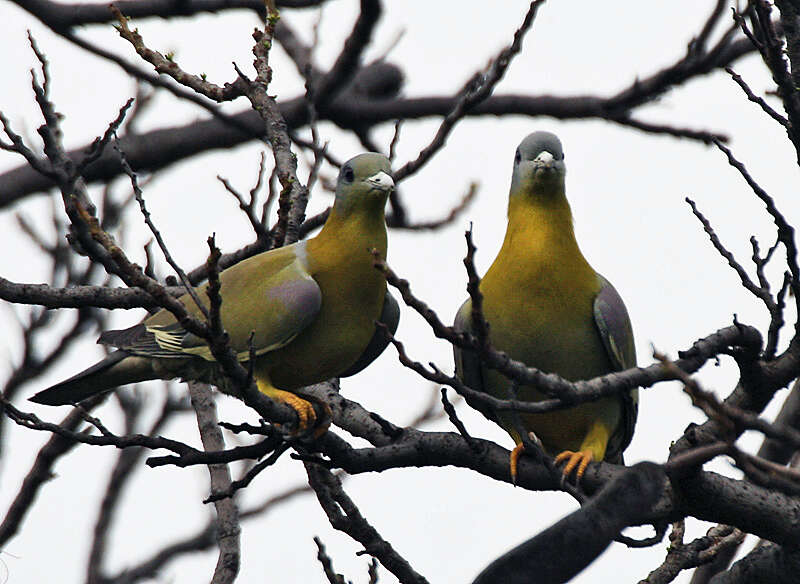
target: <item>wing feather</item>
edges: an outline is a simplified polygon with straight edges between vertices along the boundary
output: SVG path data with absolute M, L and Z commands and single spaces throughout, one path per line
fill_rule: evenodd
M 478 355 L 472 351 L 467 351 L 454 347 L 454 356 L 456 375 L 468 386 L 476 391 L 488 392 L 484 368 Z M 471 299 L 467 299 L 462 305 L 456 315 L 453 327 L 459 332 L 473 332 L 472 317 L 472 306 Z M 481 412 L 486 418 L 499 424 L 496 414 L 482 405 L 467 399 L 466 401 L 474 408 Z
M 303 259 L 304 247 L 301 243 L 251 257 L 221 273 L 222 323 L 229 336 L 231 345 L 241 360 L 249 359 L 251 333 L 253 346 L 258 356 L 287 345 L 315 319 L 321 307 L 322 295 L 319 286 L 309 273 Z M 128 329 L 103 333 L 98 342 L 115 346 L 135 355 L 166 358 L 180 358 L 192 355 L 211 361 L 215 360 L 205 340 L 185 330 L 169 311 L 162 310 L 141 323 Z M 191 314 L 198 315 L 201 311 L 187 295 L 181 298 Z M 205 286 L 198 290 L 200 298 L 206 298 Z
M 593 310 L 596 325 L 609 358 L 615 370 L 619 371 L 636 366 L 636 355 L 632 329 L 627 310 L 620 296 L 611 283 L 598 273 L 602 286 L 595 299 Z M 621 396 L 623 409 L 621 425 L 611 437 L 608 445 L 606 459 L 611 460 L 618 456 L 621 463 L 622 453 L 631 441 L 638 414 L 638 388 Z

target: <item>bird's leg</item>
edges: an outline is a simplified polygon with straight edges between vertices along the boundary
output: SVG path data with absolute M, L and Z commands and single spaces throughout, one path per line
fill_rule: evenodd
M 608 426 L 604 422 L 597 420 L 591 426 L 586 436 L 581 444 L 580 450 L 576 452 L 574 451 L 566 450 L 558 454 L 555 458 L 556 465 L 566 461 L 566 464 L 563 470 L 563 475 L 565 479 L 577 468 L 576 475 L 576 479 L 580 481 L 589 463 L 593 461 L 600 461 L 604 458 L 608 442 L 611 432 Z
M 298 418 L 298 424 L 297 428 L 293 434 L 298 435 L 303 435 L 315 426 L 317 417 L 312 404 L 308 401 L 291 392 L 279 389 L 273 386 L 269 380 L 262 377 L 256 379 L 258 389 L 271 399 L 285 404 L 292 408 L 296 413 Z

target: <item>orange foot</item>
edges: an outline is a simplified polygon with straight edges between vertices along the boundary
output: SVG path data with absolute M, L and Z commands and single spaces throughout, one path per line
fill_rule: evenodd
M 272 389 L 268 394 L 270 398 L 283 403 L 287 405 L 293 409 L 297 415 L 298 421 L 297 428 L 291 433 L 294 435 L 303 435 L 316 425 L 316 414 L 311 403 L 293 393 L 284 390 Z
M 567 460 L 567 463 L 563 470 L 563 477 L 567 479 L 572 472 L 577 466 L 576 479 L 580 481 L 589 463 L 594 460 L 594 454 L 589 450 L 585 450 L 577 452 L 566 450 L 556 456 L 555 463 L 557 465 Z
M 297 416 L 297 425 L 290 434 L 295 437 L 306 437 L 310 435 L 314 440 L 327 431 L 331 423 L 332 413 L 329 406 L 324 401 L 313 398 L 305 398 L 295 393 L 275 388 L 268 378 L 262 377 L 256 380 L 259 391 L 274 400 L 285 404 L 294 410 Z M 319 410 L 322 415 L 322 419 L 319 418 L 312 401 L 320 406 Z
M 272 399 L 281 402 L 285 404 L 294 410 L 297 416 L 297 426 L 291 432 L 291 436 L 306 436 L 310 434 L 313 438 L 317 438 L 326 432 L 330 425 L 331 415 L 330 408 L 323 402 L 321 402 L 324 408 L 325 416 L 323 420 L 319 422 L 313 404 L 309 401 L 291 392 L 285 391 L 270 387 L 267 391 L 261 390 Z

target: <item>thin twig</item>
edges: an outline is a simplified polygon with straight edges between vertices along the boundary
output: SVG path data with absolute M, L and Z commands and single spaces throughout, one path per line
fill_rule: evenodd
M 118 152 L 121 166 L 130 179 L 136 201 L 139 205 L 140 210 L 146 224 L 155 238 L 166 260 L 178 276 L 187 292 L 194 302 L 203 316 L 208 318 L 208 311 L 185 273 L 172 256 L 160 232 L 152 221 L 149 211 L 147 210 L 142 191 L 138 184 L 138 180 L 137 176 L 128 163 L 125 154 L 121 149 L 118 142 L 115 142 L 114 148 Z
M 474 440 L 467 430 L 463 423 L 458 417 L 454 407 L 447 397 L 447 388 L 441 388 L 441 400 L 444 410 L 452 424 L 455 426 L 459 433 L 472 448 L 478 448 L 478 447 Z
M 477 72 L 463 87 L 453 108 L 444 118 L 431 143 L 422 150 L 416 159 L 407 163 L 394 173 L 395 181 L 398 183 L 412 175 L 424 166 L 431 157 L 443 147 L 448 136 L 459 120 L 465 116 L 467 112 L 489 97 L 497 84 L 502 79 L 514 57 L 521 51 L 523 39 L 532 26 L 539 8 L 546 0 L 534 0 L 530 5 L 521 25 L 515 32 L 512 43 L 501 51 L 488 67 L 487 72 Z
M 750 187 L 753 192 L 765 205 L 767 211 L 772 218 L 776 226 L 778 234 L 778 239 L 785 247 L 787 264 L 792 277 L 790 285 L 795 298 L 795 305 L 800 315 L 800 266 L 798 266 L 798 251 L 794 236 L 795 230 L 787 221 L 777 208 L 773 199 L 753 178 L 742 163 L 735 158 L 731 150 L 719 141 L 715 141 L 716 146 L 725 154 L 730 165 L 737 170 Z M 795 321 L 795 331 L 800 333 L 800 317 Z
M 789 122 L 787 118 L 776 111 L 762 98 L 754 93 L 749 86 L 740 75 L 739 75 L 730 67 L 726 67 L 725 70 L 739 86 L 748 98 L 751 101 L 759 105 L 764 112 L 785 127 L 789 127 Z
M 342 575 L 335 572 L 332 561 L 329 555 L 327 554 L 326 549 L 320 538 L 315 536 L 313 539 L 318 549 L 317 558 L 321 565 L 322 565 L 323 571 L 329 583 L 330 584 L 346 584 L 346 581 Z
M 389 542 L 383 539 L 380 535 L 367 521 L 353 502 L 343 490 L 340 479 L 327 469 L 317 464 L 306 462 L 305 465 L 310 484 L 314 490 L 321 505 L 333 527 L 346 533 L 364 546 L 365 552 L 375 557 L 404 584 L 427 584 L 427 580 L 415 571 L 409 563 L 396 552 Z

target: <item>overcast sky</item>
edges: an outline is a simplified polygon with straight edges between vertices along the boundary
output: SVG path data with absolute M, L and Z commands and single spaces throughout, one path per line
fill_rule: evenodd
M 768 317 L 713 249 L 683 198 L 693 197 L 727 246 L 744 262 L 751 256 L 749 237 L 756 234 L 765 249 L 776 238 L 768 215 L 718 150 L 691 141 L 646 134 L 604 122 L 505 117 L 463 121 L 445 147 L 422 172 L 401 185 L 412 220 L 439 218 L 458 202 L 472 180 L 481 183 L 477 200 L 450 228 L 432 233 L 390 233 L 389 263 L 447 321 L 465 298 L 463 231 L 472 220 L 481 273 L 489 266 L 502 240 L 513 155 L 518 142 L 531 131 L 545 129 L 560 135 L 567 155 L 567 193 L 573 209 L 578 240 L 589 262 L 614 283 L 630 310 L 641 366 L 652 362 L 652 347 L 671 355 L 738 318 L 764 330 Z M 460 468 L 396 470 L 351 477 L 344 486 L 370 522 L 431 583 L 468 582 L 492 559 L 577 507 L 567 494 L 528 492 Z M 520 54 L 494 93 L 608 95 L 676 60 L 702 25 L 714 2 L 687 0 L 659 3 L 622 0 L 610 3 L 551 2 L 542 8 Z M 502 9 L 488 9 L 485 2 L 408 1 L 388 2 L 368 57 L 377 57 L 403 32 L 388 58 L 405 68 L 407 96 L 449 95 L 511 39 L 527 8 L 527 1 L 504 2 Z M 3 2 L 0 25 L 0 108 L 23 135 L 34 136 L 41 119 L 33 102 L 28 70 L 37 65 L 25 38 L 29 28 L 51 63 L 53 101 L 62 115 L 66 146 L 77 147 L 101 133 L 135 87 L 117 67 L 78 50 L 9 2 Z M 10 582 L 81 581 L 96 508 L 116 453 L 112 450 L 82 445 L 57 465 L 58 479 L 46 486 L 19 535 L 0 554 L 0 583 L 6 570 Z M 261 146 L 251 144 L 172 166 L 144 188 L 148 205 L 176 260 L 190 269 L 206 258 L 206 237 L 214 231 L 224 252 L 252 240 L 243 216 L 215 177 L 222 174 L 243 192 L 254 182 Z M 795 157 L 781 127 L 761 113 L 723 72 L 694 81 L 635 114 L 642 119 L 722 132 L 731 137 L 731 146 L 793 224 L 800 224 Z M 366 582 L 367 558 L 354 556 L 360 546 L 331 528 L 314 498 L 306 495 L 243 527 L 241 583 L 271 577 L 290 584 L 323 581 L 312 536 L 321 536 L 338 570 L 356 582 Z M 206 469 L 141 469 L 131 486 L 111 541 L 110 563 L 116 570 L 199 528 L 208 518 Z M 254 15 L 240 12 L 167 21 L 156 19 L 134 22 L 150 47 L 174 52 L 181 66 L 221 84 L 234 78 L 231 62 L 250 68 Z M 431 396 L 431 385 L 402 367 L 391 348 L 365 372 L 342 382 L 342 393 L 397 424 L 407 423 Z M 669 446 L 689 423 L 704 420 L 674 382 L 642 391 L 638 425 L 626 460 L 665 462 Z M 47 199 L 40 197 L 0 216 L 0 275 L 16 281 L 39 282 L 48 276 L 42 263 L 28 258 L 33 249 L 14 228 L 13 212 L 17 210 L 46 225 Z M 637 582 L 662 561 L 667 541 L 650 549 L 630 550 L 616 543 L 574 582 Z M 0 508 L 4 512 L 47 435 L 13 428 L 0 469 Z M 452 369 L 451 346 L 435 339 L 421 318 L 404 309 L 398 335 L 415 358 Z M 359 6 L 354 0 L 333 0 L 323 8 L 317 60 L 327 66 L 337 54 Z M 305 480 L 302 464 L 286 457 L 247 488 L 243 501 L 256 502 Z M 144 130 L 206 117 L 204 112 L 162 93 L 138 126 Z M 208 577 L 217 558 L 216 550 L 171 564 L 163 573 L 163 582 L 195 583 Z M 25 397 L 93 362 L 102 352 L 88 341 L 23 393 Z M 398 147 L 398 162 L 405 163 L 430 141 L 440 121 L 407 122 Z M 276 76 L 269 93 L 293 98 L 302 86 L 292 65 L 278 49 L 271 57 Z M 734 363 L 724 358 L 718 368 L 708 364 L 698 377 L 707 386 L 726 396 L 738 375 Z M 509 435 L 463 405 L 458 410 L 471 433 L 511 447 Z M 759 94 L 773 87 L 759 59 L 752 55 L 733 66 Z M 340 160 L 359 153 L 360 145 L 328 124 L 320 124 L 320 133 Z M 136 60 L 126 43 L 107 25 L 80 32 L 107 48 Z M 131 256 L 142 262 L 141 248 L 149 236 L 133 208 L 125 238 Z M 20 354 L 11 308 L 0 310 L 6 332 L 2 368 Z M 163 431 L 163 435 L 199 444 L 191 415 Z M 254 418 L 236 399 L 221 397 L 220 417 L 229 421 Z M 307 38 L 318 11 L 284 12 L 284 17 Z M 141 311 L 113 314 L 113 326 L 133 325 Z M 330 204 L 330 195 L 320 191 L 311 197 L 310 214 Z M 22 405 L 54 422 L 67 411 Z M 0 171 L 18 166 L 22 158 L 0 151 Z M 100 417 L 120 432 L 113 406 L 105 406 Z M 379 143 L 388 146 L 393 126 L 375 132 Z M 738 477 L 725 461 L 706 467 Z M 691 521 L 690 535 L 697 536 L 709 526 Z M 442 420 L 429 428 L 453 430 Z M 229 111 L 247 107 L 241 99 Z M 381 582 L 395 580 L 384 570 Z

